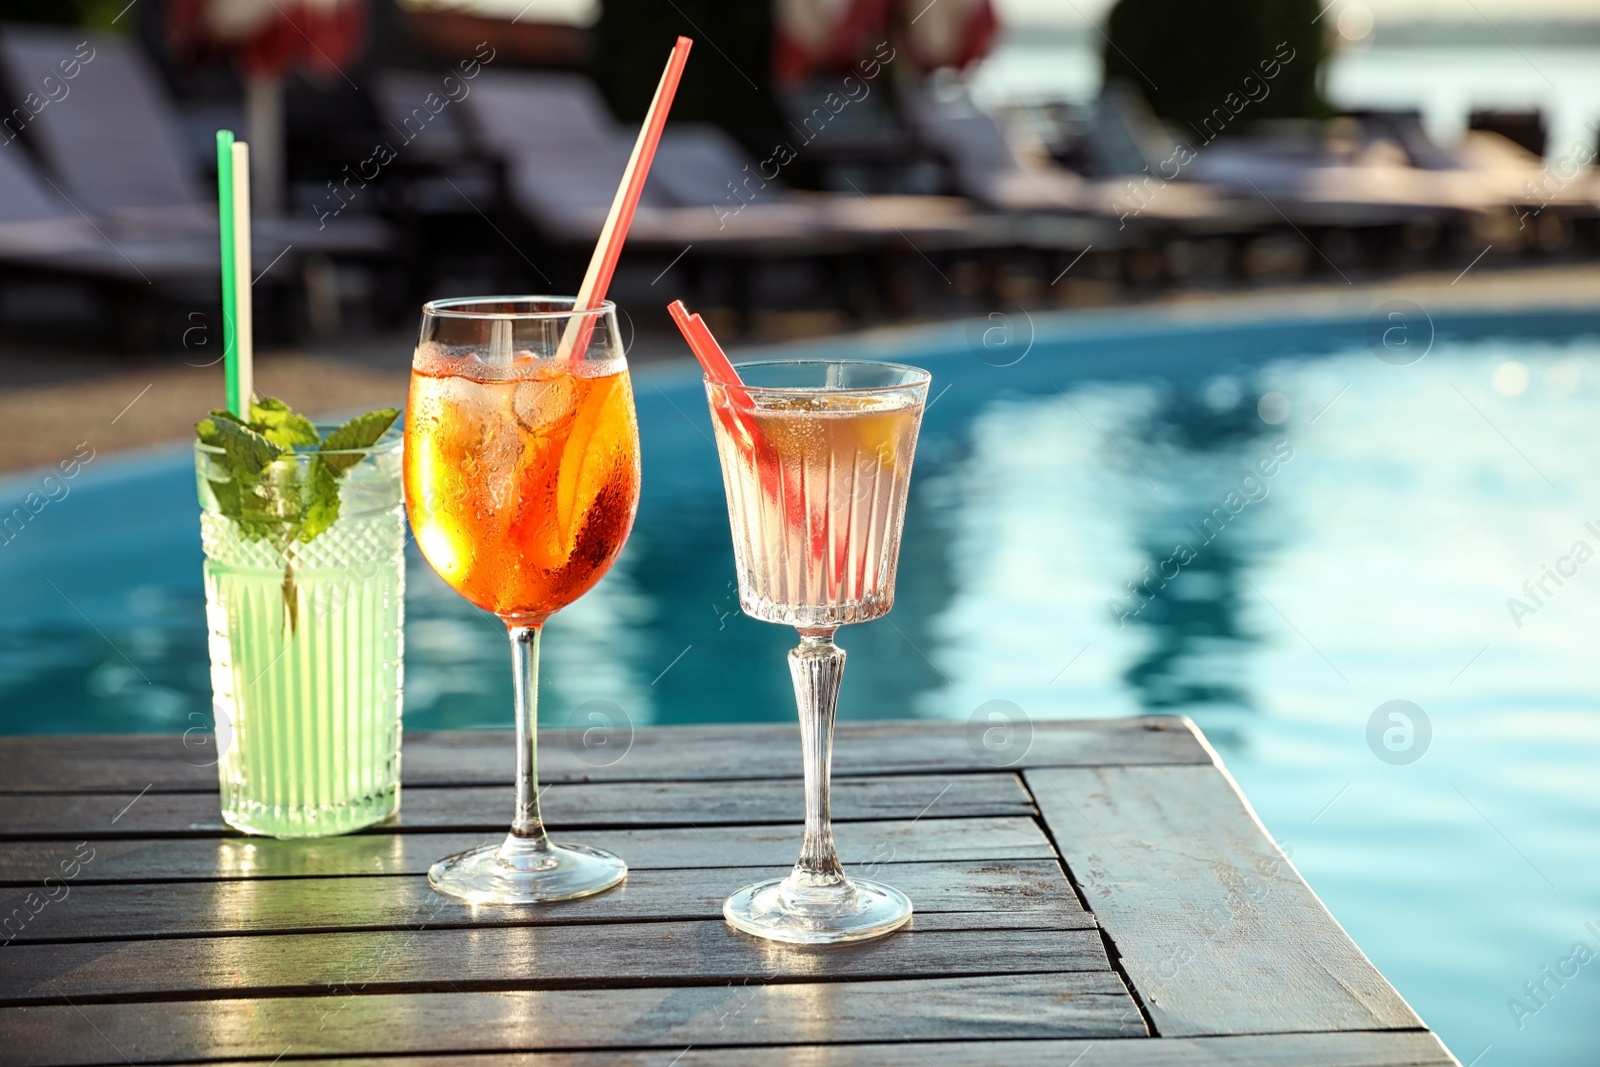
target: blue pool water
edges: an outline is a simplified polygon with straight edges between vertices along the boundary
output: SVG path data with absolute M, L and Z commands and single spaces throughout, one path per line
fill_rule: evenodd
M 1593 1064 L 1600 964 L 1573 962 L 1578 942 L 1600 953 L 1599 658 L 1591 650 L 1600 591 L 1600 545 L 1600 314 L 1438 318 L 1427 357 L 1405 367 L 1375 358 L 1364 320 L 1220 325 L 1100 317 L 1020 320 L 1007 350 L 981 353 L 983 323 L 858 339 L 805 350 L 905 359 L 936 376 L 916 465 L 894 613 L 841 636 L 851 655 L 842 716 L 966 719 L 988 701 L 1007 700 L 1035 718 L 1184 712 L 1206 730 L 1280 842 L 1338 919 L 1460 1057 L 1481 1066 Z M 97 457 L 70 481 L 45 487 L 36 472 L 0 484 L 0 515 L 44 487 L 58 495 L 0 550 L 0 732 L 175 731 L 210 722 L 196 510 L 188 452 L 176 448 L 136 458 Z M 547 723 L 777 721 L 794 714 L 782 655 L 794 635 L 739 615 L 721 487 L 700 385 L 688 367 L 647 367 L 636 372 L 646 483 L 636 530 L 612 576 L 548 627 L 541 716 Z M 506 726 L 510 676 L 499 624 L 458 599 L 414 556 L 408 577 L 407 728 Z M 1430 729 L 1405 732 L 1377 708 L 1398 699 L 1422 710 Z M 1128 593 L 1149 566 L 1171 579 L 1147 602 Z M 1546 968 L 1577 972 L 1533 999 L 1523 987 Z

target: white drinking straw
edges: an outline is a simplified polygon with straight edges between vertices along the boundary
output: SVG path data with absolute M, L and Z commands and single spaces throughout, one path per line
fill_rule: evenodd
M 234 240 L 234 280 L 236 296 L 237 399 L 241 416 L 248 421 L 253 394 L 253 322 L 250 211 L 250 178 L 248 144 L 236 141 L 231 145 L 233 195 L 232 199 Z

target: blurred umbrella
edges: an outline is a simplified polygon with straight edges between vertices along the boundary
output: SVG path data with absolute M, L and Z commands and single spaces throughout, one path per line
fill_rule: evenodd
M 863 56 L 870 55 L 874 42 L 872 38 L 884 39 L 893 0 L 775 0 L 774 75 L 781 84 L 796 83 L 814 72 L 847 69 Z
M 998 20 L 989 0 L 775 0 L 774 74 L 781 84 L 793 84 L 815 73 L 848 71 L 857 61 L 872 55 L 879 43 L 890 42 L 919 70 L 966 66 L 987 54 L 998 32 Z
M 192 58 L 220 50 L 230 54 L 241 71 L 245 83 L 248 137 L 252 147 L 252 201 L 261 214 L 277 214 L 282 203 L 284 129 L 282 95 L 283 78 L 297 69 L 346 78 L 341 67 L 357 56 L 365 42 L 367 23 L 366 0 L 168 0 L 168 32 L 175 54 Z
M 921 70 L 932 70 L 943 67 L 964 68 L 987 55 L 998 33 L 999 22 L 989 0 L 900 0 L 908 20 L 905 31 L 906 49 L 912 62 Z

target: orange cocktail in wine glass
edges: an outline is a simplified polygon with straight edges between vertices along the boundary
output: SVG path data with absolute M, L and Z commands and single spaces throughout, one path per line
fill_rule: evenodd
M 505 841 L 442 859 L 428 873 L 435 890 L 476 903 L 529 903 L 581 897 L 614 886 L 626 876 L 626 864 L 610 852 L 549 841 L 540 818 L 536 772 L 537 664 L 540 631 L 545 620 L 592 588 L 613 564 L 632 527 L 639 496 L 638 434 L 631 387 L 611 302 L 592 311 L 574 312 L 572 298 L 506 297 L 436 301 L 425 305 L 421 338 L 414 359 L 405 431 L 405 498 L 417 543 L 433 568 L 463 597 L 506 622 L 512 647 L 516 699 L 517 767 L 515 816 Z

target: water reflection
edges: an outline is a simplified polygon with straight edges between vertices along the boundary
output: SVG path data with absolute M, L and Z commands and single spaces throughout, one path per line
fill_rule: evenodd
M 1128 617 L 1128 624 L 1149 629 L 1149 647 L 1122 675 L 1138 691 L 1142 706 L 1157 714 L 1220 705 L 1253 709 L 1253 699 L 1238 685 L 1239 673 L 1217 669 L 1225 658 L 1237 666 L 1238 650 L 1228 646 L 1250 640 L 1239 623 L 1240 582 L 1244 572 L 1244 559 L 1224 544 L 1213 544 L 1198 555 L 1170 581 L 1154 589 L 1152 596 Z M 1149 560 L 1144 567 L 1156 570 L 1172 559 L 1170 541 L 1165 548 L 1146 543 Z
M 325 877 L 355 874 L 396 873 L 406 870 L 406 837 L 396 834 L 373 833 L 311 839 L 291 840 L 245 837 L 221 837 L 215 841 L 214 871 L 206 875 L 225 880 L 296 877 Z M 418 846 L 427 845 L 427 838 L 421 838 Z
M 1136 427 L 1139 439 L 1183 453 L 1212 454 L 1238 448 L 1264 436 L 1268 428 L 1258 413 L 1260 390 L 1251 383 L 1234 374 L 1219 374 L 1200 383 L 1157 383 L 1150 388 L 1160 398 Z
M 1266 547 L 1261 529 L 1270 526 L 1270 485 L 1293 446 L 1269 444 L 1273 430 L 1260 413 L 1261 387 L 1240 375 L 1223 374 L 1201 382 L 1165 383 L 1151 387 L 1156 400 L 1132 428 L 1141 459 L 1158 482 L 1159 503 L 1146 510 L 1135 534 L 1144 559 L 1107 606 L 1119 629 L 1129 625 L 1145 636 L 1144 648 L 1122 674 L 1146 711 L 1154 713 L 1186 712 L 1197 719 L 1218 747 L 1235 751 L 1247 737 L 1235 724 L 1236 712 L 1254 712 L 1257 703 L 1244 684 L 1246 646 L 1256 639 L 1241 623 L 1241 606 L 1250 565 L 1258 563 Z

